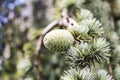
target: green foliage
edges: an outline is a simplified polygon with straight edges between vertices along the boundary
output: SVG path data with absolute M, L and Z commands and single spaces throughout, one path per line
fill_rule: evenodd
M 96 80 L 115 80 L 111 78 L 113 77 L 105 70 L 99 70 L 97 73 L 97 75 Z
M 85 67 L 87 65 L 91 64 L 91 63 L 95 64 L 96 62 L 101 63 L 103 63 L 107 61 L 108 60 L 110 56 L 109 51 L 110 50 L 109 47 L 109 43 L 107 43 L 105 39 L 101 38 L 97 38 L 99 39 L 95 39 L 92 43 L 89 44 L 85 42 L 84 44 L 83 42 L 79 45 L 74 46 L 76 47 L 71 47 L 68 52 L 67 58 L 69 59 L 67 60 L 71 62 L 68 62 L 72 65 L 70 66 Z
M 81 25 L 87 26 L 89 29 L 88 33 L 89 35 L 94 37 L 98 35 L 98 36 L 102 36 L 100 35 L 103 34 L 103 27 L 101 27 L 101 23 L 95 19 L 87 19 L 82 21 L 81 20 Z
M 111 32 L 108 31 L 111 31 L 111 27 L 108 26 L 111 26 L 110 17 L 111 19 L 110 15 L 112 11 L 111 10 L 110 5 L 107 1 L 97 0 L 86 0 L 85 4 L 81 5 L 84 7 L 88 9 L 92 12 L 93 12 L 95 18 L 99 19 L 103 26 L 105 31 L 105 35 L 107 35 Z M 98 6 L 98 4 L 99 4 L 99 5 Z
M 93 14 L 91 13 L 92 12 L 86 9 L 80 8 L 81 9 L 77 9 L 74 14 L 76 15 L 73 15 L 74 17 L 77 21 L 78 22 L 82 21 L 80 20 L 88 19 L 92 19 L 93 18 Z
M 120 79 L 120 65 L 117 65 L 115 68 L 114 73 L 115 71 L 115 79 L 118 80 Z
M 18 77 L 23 76 L 24 76 L 26 72 L 30 69 L 32 65 L 29 58 L 27 57 L 25 58 L 22 59 L 22 58 L 18 61 L 17 68 L 17 75 Z
M 94 73 L 91 72 L 89 68 L 77 69 L 72 69 L 72 68 L 69 70 L 64 72 L 64 74 L 61 78 L 61 80 L 94 80 L 95 75 L 94 77 Z
M 120 17 L 120 0 L 115 0 L 113 1 L 112 2 L 112 6 L 113 12 L 115 16 Z
M 116 30 L 120 38 L 120 20 L 118 20 L 116 24 L 117 29 Z

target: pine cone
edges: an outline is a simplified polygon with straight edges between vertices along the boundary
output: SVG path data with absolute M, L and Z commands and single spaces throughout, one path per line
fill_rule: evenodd
M 55 29 L 57 30 L 54 30 L 46 34 L 43 40 L 43 42 L 46 48 L 52 51 L 58 52 L 62 52 L 66 50 L 74 43 L 74 39 L 72 35 L 70 35 L 72 34 L 68 32 L 68 31 L 60 29 Z

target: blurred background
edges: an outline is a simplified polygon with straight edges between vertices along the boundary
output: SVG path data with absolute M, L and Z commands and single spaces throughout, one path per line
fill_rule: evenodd
M 60 19 L 61 17 L 61 12 L 64 8 L 68 9 L 70 14 L 76 7 L 80 8 L 84 8 L 89 10 L 93 13 L 94 17 L 101 21 L 103 25 L 105 31 L 105 35 L 104 35 L 111 44 L 111 53 L 113 53 L 112 60 L 111 62 L 113 66 L 120 63 L 119 55 L 120 51 L 120 39 L 119 41 L 120 35 L 120 0 L 0 0 L 0 80 L 37 80 L 36 77 L 36 72 L 34 64 L 35 63 L 35 59 L 36 51 L 35 53 L 36 44 L 38 40 L 40 34 L 45 27 L 51 22 L 56 19 Z M 39 65 L 40 79 L 43 80 L 59 80 L 64 70 L 66 69 L 67 65 L 64 61 L 64 55 L 57 54 L 50 51 L 49 51 L 43 47 L 42 46 L 42 50 L 40 53 L 40 67 Z

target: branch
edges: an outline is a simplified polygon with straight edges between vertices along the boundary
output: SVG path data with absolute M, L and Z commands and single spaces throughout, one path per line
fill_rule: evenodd
M 46 27 L 43 31 L 39 37 L 37 44 L 36 51 L 37 55 L 36 53 L 36 58 L 34 66 L 35 66 L 35 71 L 36 79 L 39 80 L 40 80 L 40 74 L 39 70 L 40 62 L 40 52 L 42 48 L 43 39 L 46 34 L 47 33 L 52 29 L 57 26 L 61 27 L 60 28 L 64 26 L 65 27 L 67 27 L 66 23 L 67 21 L 68 24 L 70 22 L 69 19 L 70 21 L 69 17 L 65 16 L 63 16 L 63 18 L 59 21 L 56 20 L 51 23 L 47 26 Z M 64 21 L 66 20 L 66 22 Z
M 35 62 L 34 67 L 35 65 L 35 70 L 36 80 L 40 80 L 40 74 L 39 70 L 40 62 L 40 52 L 42 47 L 43 39 L 46 33 L 50 31 L 52 29 L 57 25 L 58 25 L 58 21 L 54 20 L 56 21 L 54 21 L 47 26 L 43 31 L 39 37 L 37 44 L 36 51 L 37 55 L 36 53 L 36 57 L 35 60 L 36 58 Z
M 109 73 L 112 77 L 113 79 L 114 77 L 114 72 L 113 74 L 112 63 L 111 65 L 110 61 L 106 64 L 108 64 L 108 69 Z
M 110 17 L 111 25 L 111 26 L 114 31 L 115 27 L 115 24 L 114 17 L 112 16 Z
M 42 41 L 46 33 L 48 32 L 56 26 L 58 25 L 58 21 L 56 20 L 54 21 L 47 26 L 43 31 L 39 37 L 37 44 L 36 50 L 38 53 L 41 49 L 42 43 Z
M 39 37 L 38 42 L 37 43 L 36 51 L 39 52 L 41 50 L 41 47 L 42 47 L 42 42 L 43 42 L 43 39 L 47 32 L 48 33 L 50 30 L 53 29 L 54 27 L 59 26 L 60 28 L 64 26 L 64 27 L 67 27 L 67 23 L 70 23 L 70 18 L 66 16 L 63 16 L 63 18 L 60 21 L 56 20 L 49 24 L 48 26 L 46 26 L 46 28 L 43 31 Z M 74 23 L 71 23 L 72 26 Z M 65 22 L 65 20 L 67 21 Z M 66 22 L 68 22 L 66 23 Z

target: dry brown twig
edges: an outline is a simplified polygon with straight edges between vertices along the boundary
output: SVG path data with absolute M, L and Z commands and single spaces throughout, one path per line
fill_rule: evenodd
M 43 39 L 46 34 L 47 33 L 52 29 L 57 26 L 59 26 L 60 29 L 62 26 L 66 27 L 66 25 L 63 19 L 66 19 L 69 24 L 69 18 L 67 17 L 63 17 L 62 19 L 58 21 L 59 20 L 56 20 L 52 22 L 47 26 L 46 27 L 40 35 L 37 43 L 36 51 L 37 55 L 36 53 L 36 58 L 34 66 L 35 66 L 35 71 L 36 79 L 39 80 L 40 80 L 40 74 L 39 70 L 40 62 L 40 52 L 42 47 Z
M 40 35 L 37 43 L 36 51 L 37 55 L 36 53 L 35 67 L 35 71 L 36 79 L 39 80 L 40 80 L 40 74 L 39 70 L 40 62 L 40 52 L 42 48 L 43 39 L 46 34 L 47 33 L 55 27 L 59 26 L 57 27 L 61 28 L 64 27 L 68 27 L 67 23 L 68 25 L 70 22 L 71 25 L 75 24 L 71 22 L 73 21 L 69 21 L 71 20 L 68 16 L 67 9 L 63 9 L 62 14 L 61 12 L 62 16 L 62 19 L 58 21 L 59 20 L 55 20 L 52 22 L 47 26 L 46 27 Z
M 36 53 L 36 58 L 34 66 L 35 66 L 35 71 L 36 79 L 39 80 L 40 80 L 40 74 L 39 70 L 40 62 L 40 52 L 42 47 L 43 39 L 46 33 L 48 32 L 57 25 L 58 25 L 58 21 L 54 20 L 56 21 L 54 21 L 47 26 L 43 31 L 39 37 L 37 44 L 36 51 L 37 55 Z

